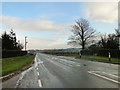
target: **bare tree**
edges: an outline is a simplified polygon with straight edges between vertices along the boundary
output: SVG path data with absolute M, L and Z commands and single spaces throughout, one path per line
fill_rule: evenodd
M 77 23 L 73 25 L 72 28 L 73 35 L 67 40 L 69 40 L 68 44 L 70 45 L 77 46 L 75 45 L 79 46 L 77 45 L 81 46 L 80 45 L 82 46 L 82 50 L 86 48 L 84 47 L 88 44 L 89 44 L 94 41 L 93 37 L 94 38 L 96 34 L 96 31 L 92 28 L 91 28 L 89 23 L 88 20 L 81 18 L 75 21 Z

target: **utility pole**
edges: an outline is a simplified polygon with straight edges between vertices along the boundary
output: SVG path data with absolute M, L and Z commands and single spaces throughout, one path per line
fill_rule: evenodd
M 119 32 L 118 38 L 119 42 L 118 40 L 119 44 L 119 51 L 120 49 L 120 30 Z
M 25 36 L 25 52 L 26 50 L 26 45 L 28 42 L 26 40 L 27 36 Z

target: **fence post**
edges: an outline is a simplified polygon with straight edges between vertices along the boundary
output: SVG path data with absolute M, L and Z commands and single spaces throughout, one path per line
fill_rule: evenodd
M 81 59 L 82 54 L 81 56 L 81 51 L 79 53 Z

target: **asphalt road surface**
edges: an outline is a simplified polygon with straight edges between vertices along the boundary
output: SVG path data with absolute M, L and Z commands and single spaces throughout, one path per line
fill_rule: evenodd
M 38 53 L 35 58 L 35 64 L 30 68 L 26 71 L 21 74 L 16 82 L 16 88 L 118 88 L 118 85 L 120 85 L 120 83 L 118 80 L 118 65 L 114 64 L 98 62 L 91 61 L 80 59 L 76 59 L 72 57 L 58 56 L 49 55 L 45 54 L 40 54 Z

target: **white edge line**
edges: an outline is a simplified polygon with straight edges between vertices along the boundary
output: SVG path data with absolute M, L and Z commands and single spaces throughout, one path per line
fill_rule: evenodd
M 36 56 L 34 60 L 35 62 L 35 67 L 39 66 L 38 65 L 36 58 Z
M 38 80 L 39 87 L 43 87 L 42 86 L 41 80 Z
M 1 77 L 0 78 L 0 79 L 13 75 L 15 73 L 11 73 L 11 74 Z
M 33 68 L 34 67 L 31 67 L 25 71 L 23 71 L 20 75 L 19 79 L 17 81 L 15 88 L 17 88 L 19 84 L 19 83 L 23 78 L 25 74 Z
M 118 84 L 120 84 L 120 82 L 117 81 L 106 77 L 104 76 L 102 76 L 98 74 L 94 73 L 90 71 L 88 71 L 88 73 L 93 74 L 100 77 L 108 80 L 114 82 Z

